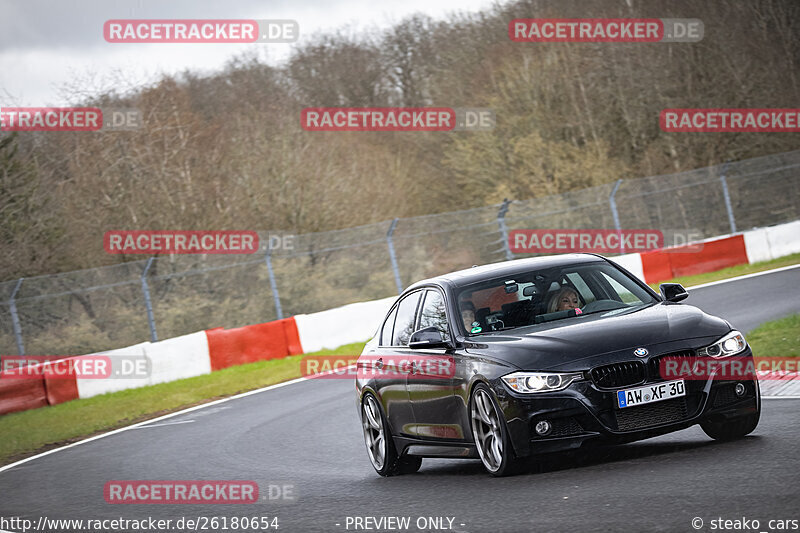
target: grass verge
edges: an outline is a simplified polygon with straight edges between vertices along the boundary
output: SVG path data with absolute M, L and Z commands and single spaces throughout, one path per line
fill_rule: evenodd
M 800 313 L 781 319 L 765 323 L 750 332 L 746 338 L 756 356 L 763 357 L 800 357 Z
M 161 384 L 111 393 L 52 406 L 0 416 L 0 465 L 7 464 L 42 451 L 74 442 L 101 433 L 210 401 L 301 377 L 301 358 L 317 355 L 352 355 L 361 353 L 364 343 L 354 343 L 330 350 L 231 367 L 205 375 Z
M 800 253 L 758 263 L 738 265 L 713 272 L 706 273 L 689 276 L 685 276 L 650 284 L 653 289 L 657 291 L 660 283 L 679 283 L 686 287 L 727 279 L 743 275 L 760 272 L 791 265 L 800 264 Z

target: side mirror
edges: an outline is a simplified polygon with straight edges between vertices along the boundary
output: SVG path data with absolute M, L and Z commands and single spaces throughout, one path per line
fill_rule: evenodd
M 689 296 L 688 293 L 682 285 L 677 283 L 664 283 L 659 285 L 660 292 L 665 301 L 676 302 L 686 299 Z
M 444 348 L 450 346 L 443 338 L 439 329 L 434 326 L 430 326 L 419 330 L 412 334 L 409 343 L 409 348 L 414 349 L 421 349 Z

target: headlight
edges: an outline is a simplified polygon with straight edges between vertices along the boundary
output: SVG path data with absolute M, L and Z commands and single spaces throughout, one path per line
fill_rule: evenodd
M 516 372 L 502 377 L 503 381 L 514 391 L 522 393 L 532 393 L 556 391 L 565 389 L 573 382 L 583 377 L 583 373 L 545 373 L 523 372 Z
M 698 356 L 708 356 L 718 358 L 727 357 L 742 352 L 747 346 L 744 336 L 739 332 L 734 330 L 729 333 L 713 344 L 699 349 Z

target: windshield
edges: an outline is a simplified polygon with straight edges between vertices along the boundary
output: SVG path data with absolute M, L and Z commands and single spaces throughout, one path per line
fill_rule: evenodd
M 477 335 L 558 320 L 576 319 L 591 314 L 601 313 L 605 316 L 612 316 L 657 302 L 650 293 L 611 264 L 598 262 L 562 266 L 521 273 L 510 277 L 492 279 L 462 288 L 457 294 L 457 300 L 464 330 L 471 335 Z

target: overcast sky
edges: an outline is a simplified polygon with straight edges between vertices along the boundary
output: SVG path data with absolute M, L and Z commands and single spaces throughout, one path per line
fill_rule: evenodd
M 114 87 L 123 89 L 151 81 L 161 73 L 175 73 L 187 69 L 206 72 L 219 69 L 233 56 L 246 51 L 254 52 L 274 64 L 286 59 L 293 44 L 110 44 L 103 39 L 103 23 L 109 19 L 135 18 L 140 19 L 293 19 L 299 22 L 300 41 L 317 32 L 347 27 L 353 29 L 384 28 L 415 12 L 421 12 L 436 18 L 455 12 L 472 12 L 492 6 L 493 0 L 149 0 L 0 0 L 0 106 L 33 106 L 64 105 L 72 87 L 78 86 L 91 92 Z

